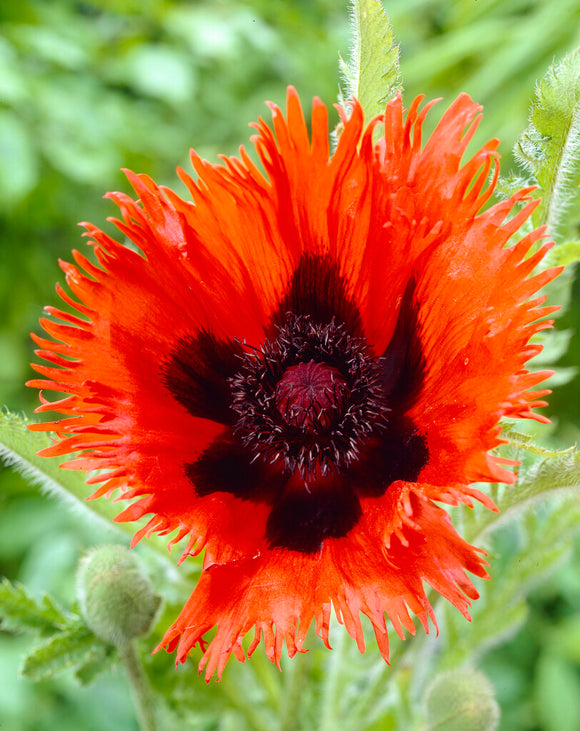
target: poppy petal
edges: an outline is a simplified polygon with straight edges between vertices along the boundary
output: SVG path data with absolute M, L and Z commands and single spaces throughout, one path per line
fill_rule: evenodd
M 327 539 L 321 552 L 314 555 L 283 549 L 273 549 L 262 555 L 223 565 L 214 564 L 204 571 L 193 594 L 157 649 L 175 650 L 177 662 L 184 662 L 190 650 L 199 644 L 203 653 L 199 666 L 208 681 L 214 673 L 220 676 L 231 653 L 243 661 L 242 639 L 253 627 L 256 636 L 247 653 L 252 654 L 262 635 L 267 656 L 279 666 L 284 641 L 291 657 L 303 648 L 309 625 L 315 620 L 318 634 L 328 646 L 331 607 L 363 652 L 365 647 L 360 614 L 370 618 L 382 656 L 388 661 L 389 647 L 385 615 L 402 638 L 405 630 L 414 635 L 416 629 L 409 612 L 416 615 L 427 632 L 429 618 L 434 619 L 431 606 L 422 586 L 423 579 L 468 616 L 469 601 L 479 596 L 464 570 L 487 577 L 480 553 L 456 534 L 446 513 L 418 492 L 399 482 L 394 490 L 364 510 L 365 518 L 344 539 Z M 208 645 L 203 636 L 215 625 L 218 630 Z M 378 541 L 383 548 L 376 551 Z

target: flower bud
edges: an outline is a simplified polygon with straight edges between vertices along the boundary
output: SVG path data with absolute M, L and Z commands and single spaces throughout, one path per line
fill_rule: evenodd
M 89 628 L 102 640 L 117 646 L 122 646 L 134 638 L 147 633 L 151 627 L 161 599 L 154 591 L 149 578 L 143 571 L 135 555 L 122 545 L 103 545 L 90 550 L 80 561 L 77 576 L 77 594 L 81 612 Z
M 427 691 L 425 703 L 426 731 L 494 731 L 498 726 L 500 714 L 499 707 L 495 699 L 493 686 L 483 673 L 467 668 L 450 671 L 437 676 Z

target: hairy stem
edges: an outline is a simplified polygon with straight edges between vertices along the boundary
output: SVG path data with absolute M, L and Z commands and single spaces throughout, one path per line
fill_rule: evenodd
M 562 148 L 551 189 L 543 192 L 544 202 L 544 209 L 541 223 L 547 224 L 548 230 L 553 236 L 557 230 L 561 216 L 567 212 L 566 199 L 570 196 L 566 194 L 569 187 L 569 171 L 573 166 L 574 157 L 577 153 L 577 138 L 580 127 L 580 107 L 577 107 L 572 116 L 571 123 L 567 131 L 565 142 Z
M 135 647 L 134 642 L 129 642 L 118 648 L 119 654 L 127 671 L 130 683 L 140 731 L 156 731 L 157 728 L 155 720 L 154 705 L 153 697 L 149 683 L 142 664 Z
M 339 702 L 338 693 L 341 680 L 345 671 L 345 661 L 348 648 L 346 638 L 347 633 L 345 628 L 341 626 L 334 644 L 334 649 L 329 658 L 323 691 L 320 724 L 320 731 L 333 731 L 341 724 L 337 716 Z
M 271 719 L 266 715 L 260 707 L 256 707 L 254 702 L 248 699 L 240 684 L 231 681 L 227 674 L 224 675 L 220 683 L 220 687 L 231 703 L 233 707 L 239 711 L 244 717 L 250 728 L 256 731 L 271 731 L 272 727 Z
M 300 727 L 297 717 L 297 710 L 299 707 L 301 694 L 305 683 L 308 668 L 310 664 L 308 655 L 299 655 L 292 660 L 286 671 L 289 675 L 283 696 L 283 702 L 280 707 L 280 722 L 279 731 L 294 731 Z

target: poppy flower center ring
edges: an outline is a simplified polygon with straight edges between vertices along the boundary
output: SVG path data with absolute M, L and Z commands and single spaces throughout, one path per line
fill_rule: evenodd
M 380 360 L 370 356 L 365 339 L 352 337 L 343 323 L 318 324 L 308 316 L 296 316 L 289 312 L 275 339 L 266 339 L 258 350 L 242 355 L 242 368 L 230 381 L 233 409 L 239 415 L 234 430 L 243 445 L 253 453 L 253 457 L 274 464 L 282 459 L 285 473 L 290 474 L 297 470 L 302 477 L 342 471 L 358 459 L 360 450 L 370 434 L 385 424 L 387 411 L 381 381 Z

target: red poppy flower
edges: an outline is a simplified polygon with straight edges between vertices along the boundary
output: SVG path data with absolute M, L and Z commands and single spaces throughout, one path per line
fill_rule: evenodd
M 62 466 L 94 472 L 87 482 L 101 484 L 93 498 L 119 489 L 131 503 L 117 518 L 129 522 L 153 514 L 136 535 L 175 533 L 171 543 L 189 537 L 183 557 L 205 551 L 203 573 L 189 601 L 161 643 L 182 661 L 199 644 L 207 678 L 222 671 L 231 653 L 243 661 L 242 638 L 254 627 L 253 652 L 263 635 L 267 656 L 278 664 L 285 641 L 289 655 L 301 650 L 311 621 L 327 645 L 331 607 L 363 651 L 361 613 L 370 618 L 382 656 L 389 656 L 385 614 L 398 634 L 416 631 L 410 613 L 416 615 L 427 631 L 432 612 L 424 581 L 466 614 L 477 593 L 466 572 L 486 577 L 482 552 L 461 539 L 438 502 L 454 505 L 477 499 L 493 509 L 490 499 L 469 485 L 477 481 L 515 481 L 502 460 L 487 453 L 500 444 L 498 420 L 503 416 L 544 419 L 531 411 L 548 391 L 529 391 L 550 374 L 528 372 L 523 364 L 541 349 L 529 339 L 551 323 L 537 319 L 553 311 L 531 296 L 556 275 L 555 269 L 529 276 L 550 245 L 528 254 L 545 233 L 540 229 L 505 247 L 533 210 L 528 188 L 480 213 L 497 180 L 497 141 L 491 141 L 462 166 L 460 161 L 477 126 L 479 107 L 463 94 L 453 103 L 422 148 L 421 129 L 428 110 L 417 98 L 405 116 L 400 97 L 386 105 L 384 137 L 372 142 L 378 119 L 364 128 L 362 107 L 355 101 L 333 155 L 329 156 L 327 110 L 315 99 L 309 136 L 296 91 L 289 89 L 286 116 L 273 104 L 273 130 L 261 119 L 253 140 L 265 174 L 252 163 L 245 151 L 214 166 L 192 154 L 197 180 L 179 172 L 193 200 L 186 200 L 143 175 L 127 174 L 140 200 L 118 193 L 109 194 L 123 215 L 115 224 L 134 246 L 120 244 L 89 223 L 85 225 L 95 247 L 97 266 L 75 251 L 77 266 L 62 262 L 68 285 L 78 300 L 57 289 L 78 316 L 51 307 L 43 326 L 52 339 L 34 337 L 50 366 L 35 366 L 46 378 L 30 385 L 66 394 L 59 402 L 44 402 L 37 411 L 55 411 L 69 418 L 34 428 L 57 431 L 60 438 L 43 455 L 79 454 Z M 215 626 L 217 630 L 208 645 L 203 636 Z

